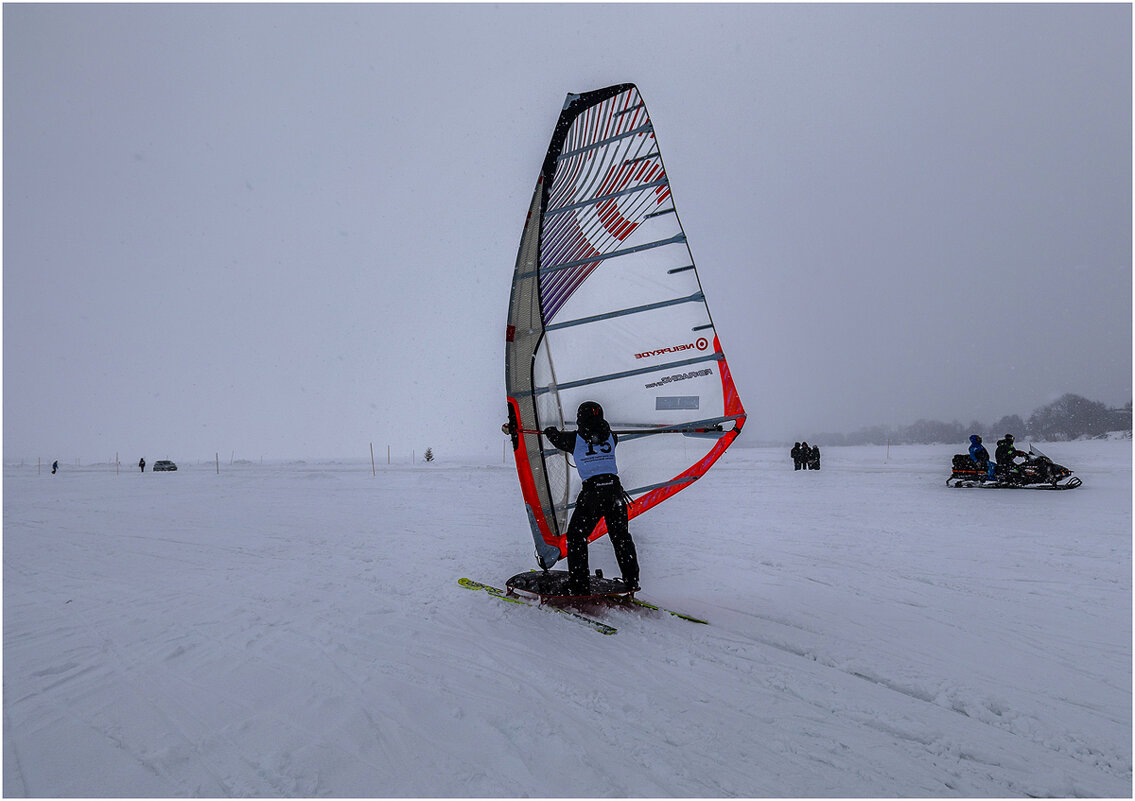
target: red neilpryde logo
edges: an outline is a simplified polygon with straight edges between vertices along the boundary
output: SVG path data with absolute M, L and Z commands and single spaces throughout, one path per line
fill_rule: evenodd
M 707 350 L 709 346 L 708 339 L 704 338 L 698 338 L 695 342 L 642 352 L 634 354 L 636 359 L 649 358 L 666 354 L 675 353 L 695 349 L 702 351 Z

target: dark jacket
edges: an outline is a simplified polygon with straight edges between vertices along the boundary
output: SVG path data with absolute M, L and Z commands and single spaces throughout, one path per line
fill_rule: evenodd
M 971 459 L 980 467 L 985 468 L 989 461 L 989 455 L 987 450 L 978 440 L 977 435 L 971 435 L 970 440 L 971 444 L 969 448 L 969 454 Z
M 996 462 L 999 466 L 1006 469 L 1013 465 L 1013 459 L 1017 456 L 1027 457 L 1027 453 L 1016 449 L 1012 443 L 1005 439 L 998 440 L 995 456 Z

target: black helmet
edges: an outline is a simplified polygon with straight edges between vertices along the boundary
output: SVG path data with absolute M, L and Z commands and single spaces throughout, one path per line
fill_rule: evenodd
M 577 412 L 577 427 L 581 436 L 590 443 L 599 444 L 611 436 L 611 430 L 609 424 L 605 421 L 602 407 L 597 403 L 590 400 L 579 405 Z
M 592 427 L 604 419 L 604 413 L 601 405 L 593 401 L 586 401 L 578 406 L 576 422 L 579 428 Z
M 1014 436 L 1011 434 L 1006 434 L 1004 438 L 1006 442 L 1012 443 L 1014 440 Z

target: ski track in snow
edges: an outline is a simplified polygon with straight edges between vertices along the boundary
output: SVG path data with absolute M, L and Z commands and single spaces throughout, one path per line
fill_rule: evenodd
M 182 464 L 178 473 L 140 475 L 102 466 L 37 475 L 34 467 L 4 467 L 4 794 L 8 796 L 312 796 L 671 797 L 794 796 L 1131 796 L 1131 445 L 1129 441 L 1055 443 L 1044 450 L 1084 478 L 1084 487 L 1064 493 L 946 489 L 952 446 L 825 448 L 822 471 L 795 473 L 785 449 L 735 448 L 698 484 L 631 523 L 643 565 L 643 598 L 708 619 L 706 627 L 644 610 L 611 610 L 604 618 L 620 632 L 606 637 L 564 617 L 459 588 L 460 575 L 496 584 L 530 567 L 532 544 L 511 465 L 385 466 L 372 477 L 369 461 L 229 466 Z M 592 545 L 592 566 L 618 574 L 606 539 Z

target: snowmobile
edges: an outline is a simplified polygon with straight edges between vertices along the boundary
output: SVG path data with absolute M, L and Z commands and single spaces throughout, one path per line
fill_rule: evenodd
M 1056 463 L 1031 445 L 1025 462 L 1012 464 L 1006 472 L 998 466 L 995 479 L 989 479 L 984 468 L 979 467 L 967 454 L 953 455 L 952 474 L 946 481 L 946 486 L 969 488 L 1014 488 L 1060 490 L 1077 488 L 1082 484 L 1081 479 L 1073 475 L 1072 471 Z

